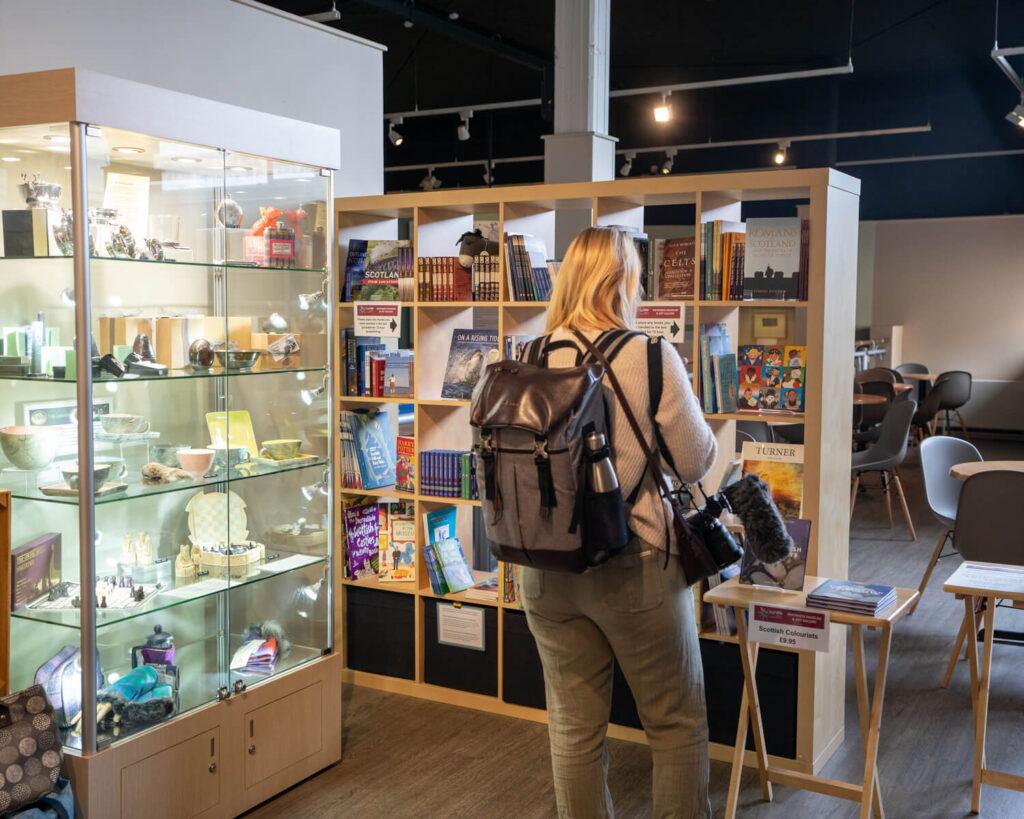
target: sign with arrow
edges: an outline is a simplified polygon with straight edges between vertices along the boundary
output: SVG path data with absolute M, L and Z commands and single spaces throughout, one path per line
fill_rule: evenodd
M 680 343 L 684 342 L 685 322 L 685 302 L 671 301 L 662 301 L 658 302 L 644 302 L 639 305 L 637 316 L 637 330 L 645 333 L 652 337 L 661 336 L 671 343 Z
M 354 320 L 355 336 L 393 337 L 397 338 L 401 336 L 402 326 L 402 311 L 400 302 L 357 302 L 353 303 L 355 310 Z

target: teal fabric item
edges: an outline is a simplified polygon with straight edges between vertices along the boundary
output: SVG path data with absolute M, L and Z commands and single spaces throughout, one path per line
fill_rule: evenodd
M 156 669 L 146 664 L 133 669 L 123 677 L 99 692 L 101 698 L 115 698 L 120 697 L 126 700 L 133 701 L 152 690 L 159 680 L 159 675 Z

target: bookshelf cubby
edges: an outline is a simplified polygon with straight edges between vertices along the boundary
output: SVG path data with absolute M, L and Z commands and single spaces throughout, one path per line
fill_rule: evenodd
M 415 257 L 456 255 L 455 240 L 477 219 L 498 219 L 501 233 L 527 233 L 542 238 L 553 258 L 565 252 L 556 243 L 556 216 L 567 210 L 586 224 L 645 227 L 645 217 L 666 206 L 686 216 L 685 233 L 703 241 L 702 222 L 717 219 L 743 222 L 745 205 L 776 207 L 775 215 L 794 215 L 801 205 L 810 221 L 809 284 L 807 301 L 729 301 L 693 299 L 685 302 L 688 333 L 680 351 L 698 371 L 700 324 L 726 322 L 734 345 L 756 342 L 750 337 L 753 311 L 768 309 L 787 313 L 787 343 L 807 345 L 805 412 L 745 412 L 706 415 L 719 443 L 719 457 L 705 483 L 715 487 L 735 454 L 735 421 L 754 420 L 805 424 L 804 517 L 813 520 L 807 573 L 843 579 L 848 565 L 849 411 L 844 397 L 853 391 L 849 352 L 854 322 L 859 180 L 830 169 L 806 169 L 457 190 L 337 199 L 335 203 L 339 270 L 343 270 L 350 239 L 412 239 Z M 417 494 L 413 496 L 417 518 L 417 580 L 411 584 L 339 579 L 335 614 L 346 654 L 345 679 L 353 683 L 530 720 L 544 721 L 542 678 L 535 649 L 519 605 L 431 593 L 422 557 L 424 512 L 447 505 L 458 506 L 458 534 L 472 566 L 472 510 L 479 502 Z M 416 453 L 433 448 L 469 448 L 469 401 L 442 400 L 440 392 L 452 328 L 497 329 L 500 344 L 505 335 L 539 335 L 544 329 L 547 303 L 514 301 L 501 255 L 499 302 L 408 302 L 414 319 L 415 395 L 396 401 L 415 405 Z M 817 773 L 844 739 L 845 634 L 834 629 L 828 654 L 766 652 L 775 656 L 759 683 L 773 713 L 770 764 L 805 773 Z M 736 637 L 701 633 L 714 759 L 731 759 L 742 681 Z M 485 608 L 486 652 L 437 646 L 436 601 Z M 644 742 L 628 688 L 621 680 L 613 696 L 611 736 Z M 396 399 L 338 397 L 339 406 L 386 406 Z M 375 645 L 391 642 L 390 627 L 397 629 L 391 651 L 412 653 L 389 663 Z M 352 325 L 352 305 L 335 300 L 338 327 Z M 372 493 L 343 489 L 343 494 L 397 497 L 386 488 Z M 347 631 L 369 628 L 377 615 L 374 640 Z

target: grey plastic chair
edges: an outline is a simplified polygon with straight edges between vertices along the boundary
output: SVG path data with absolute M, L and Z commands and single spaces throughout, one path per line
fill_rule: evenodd
M 924 364 L 909 362 L 898 365 L 893 369 L 902 375 L 909 374 L 926 374 L 930 371 Z
M 926 437 L 926 433 L 930 434 L 930 427 L 941 407 L 947 387 L 947 382 L 943 375 L 939 375 L 926 396 L 921 402 L 913 417 L 912 422 L 917 438 L 921 440 Z
M 852 490 L 850 515 L 852 520 L 861 474 L 870 471 L 881 472 L 883 492 L 885 496 L 890 529 L 893 525 L 892 510 L 889 488 L 890 483 L 895 486 L 912 539 L 917 538 L 897 470 L 906 456 L 908 435 L 912 418 L 917 406 L 915 401 L 900 401 L 892 404 L 885 418 L 881 423 L 877 442 L 864 451 L 852 453 L 851 466 L 854 478 Z M 887 475 L 892 480 L 887 483 Z
M 939 376 L 945 385 L 939 406 L 939 410 L 945 412 L 945 426 L 946 434 L 949 434 L 950 426 L 950 411 L 955 412 L 960 424 L 964 437 L 967 438 L 967 432 L 964 420 L 959 410 L 971 397 L 972 378 L 971 373 L 964 371 L 946 371 Z
M 1024 471 L 981 471 L 963 482 L 956 511 L 953 533 L 953 545 L 965 560 L 1022 566 L 1024 562 L 1024 536 L 1019 525 L 1019 505 L 1024 495 Z M 968 628 L 978 629 L 982 611 L 975 610 L 973 624 L 965 613 L 943 684 L 947 686 L 956 665 Z M 1020 640 L 1022 635 L 996 631 L 993 636 Z
M 920 456 L 927 501 L 932 513 L 944 528 L 921 581 L 919 591 L 922 596 L 938 559 L 949 555 L 942 555 L 941 551 L 947 540 L 952 538 L 958 503 L 963 482 L 949 475 L 951 467 L 959 463 L 983 461 L 979 451 L 970 443 L 957 438 L 943 436 L 929 438 L 921 443 Z M 920 596 L 909 612 L 914 612 L 920 600 Z
M 751 436 L 756 442 L 770 443 L 774 441 L 771 426 L 765 421 L 736 421 L 736 429 L 745 433 Z

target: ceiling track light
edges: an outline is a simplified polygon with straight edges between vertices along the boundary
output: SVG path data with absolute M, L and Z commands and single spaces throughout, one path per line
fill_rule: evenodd
M 790 140 L 783 140 L 778 143 L 777 148 L 773 156 L 773 162 L 777 165 L 782 165 L 786 163 L 788 155 L 788 149 L 790 148 L 791 144 Z
M 469 120 L 473 115 L 473 110 L 468 110 L 460 113 L 461 123 L 458 127 L 457 132 L 457 137 L 459 141 L 467 141 L 470 137 Z
M 435 168 L 429 166 L 427 174 L 420 182 L 419 185 L 424 191 L 429 191 L 438 189 L 442 183 L 434 174 Z
M 323 12 L 304 15 L 306 19 L 317 22 L 326 23 L 335 21 L 341 19 L 341 15 L 336 6 L 336 1 L 332 0 L 331 9 L 327 11 Z
M 619 170 L 620 176 L 629 176 L 632 170 L 632 164 L 636 157 L 636 151 L 632 151 L 625 154 L 625 160 Z
M 672 172 L 674 165 L 674 159 L 677 153 L 675 149 L 666 151 L 666 159 L 662 164 L 660 170 L 663 175 L 667 175 Z
M 492 186 L 494 183 L 493 165 L 487 162 L 483 163 L 484 171 L 482 178 L 485 185 Z
M 1006 119 L 1010 122 L 1024 129 L 1024 95 L 1022 95 L 1021 104 L 1017 105 L 1011 112 L 1006 115 Z
M 671 120 L 671 108 L 668 104 L 668 97 L 671 93 L 671 90 L 661 91 L 661 105 L 654 107 L 654 118 L 657 123 L 665 123 Z
M 388 137 L 391 143 L 396 147 L 400 146 L 404 141 L 403 136 L 397 131 L 396 126 L 403 123 L 403 119 L 400 115 L 390 119 L 388 129 Z

